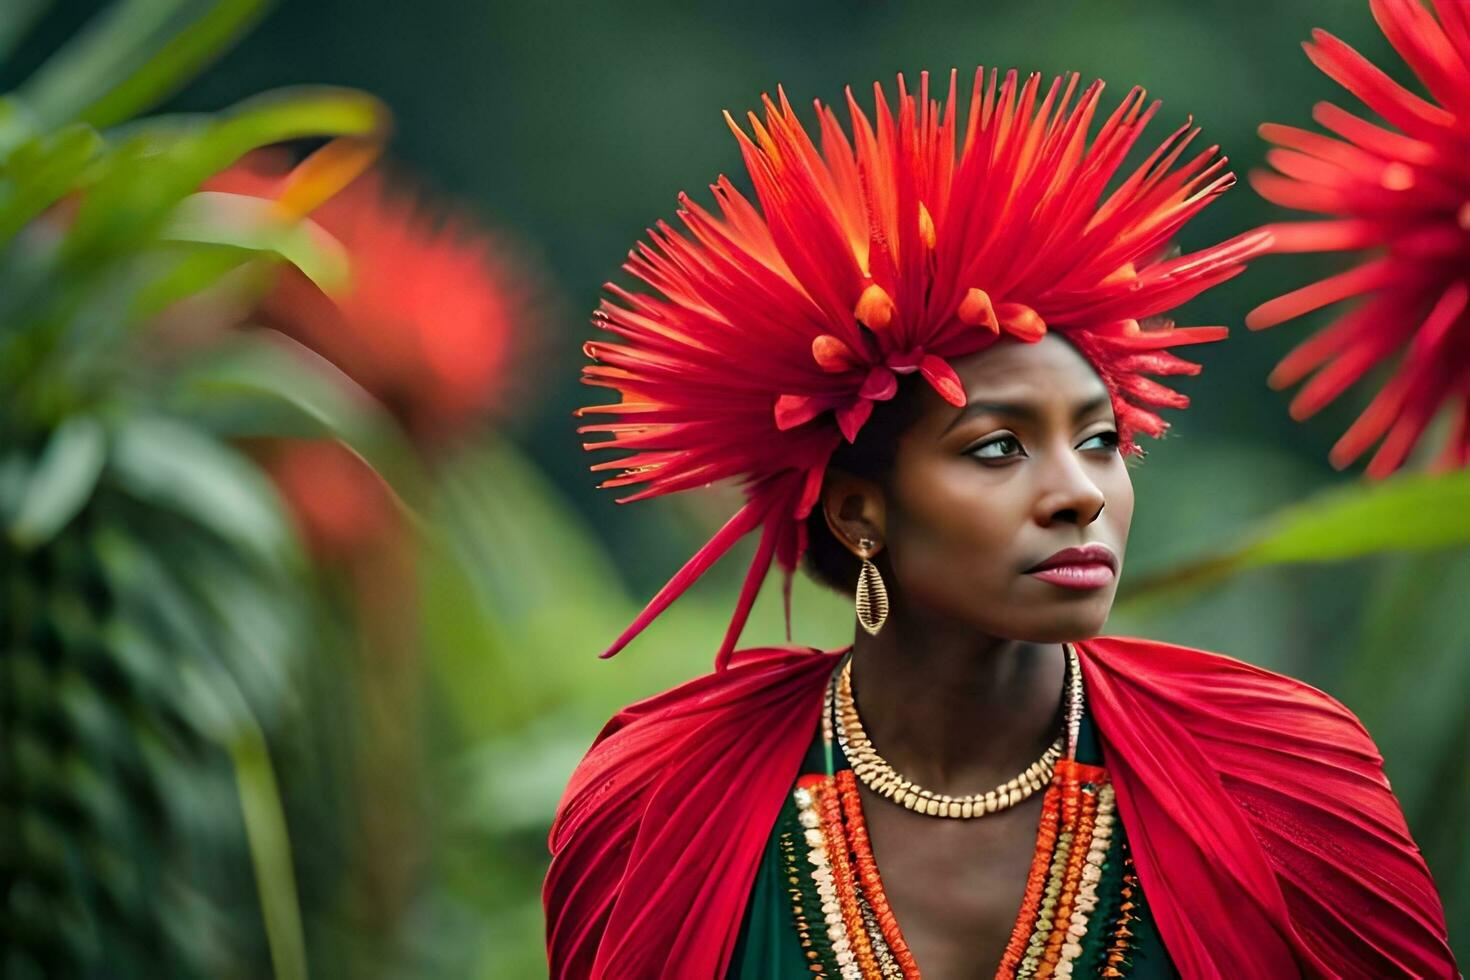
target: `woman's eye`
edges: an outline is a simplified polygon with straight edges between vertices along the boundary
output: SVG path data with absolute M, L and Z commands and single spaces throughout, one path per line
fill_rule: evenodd
M 1014 435 L 1006 434 L 981 444 L 968 452 L 971 456 L 984 459 L 1002 459 L 1024 454 L 1024 450 L 1019 441 Z
M 1083 442 L 1079 447 L 1083 449 L 1090 448 L 1096 443 L 1100 443 L 1096 448 L 1107 450 L 1116 450 L 1121 442 L 1117 431 L 1109 430 L 1096 434 Z

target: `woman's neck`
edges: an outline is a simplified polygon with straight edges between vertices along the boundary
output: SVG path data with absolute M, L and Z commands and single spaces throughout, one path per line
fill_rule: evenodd
M 1066 662 L 1062 644 L 1036 644 L 992 637 L 952 622 L 904 615 L 896 608 L 876 637 L 860 631 L 854 644 L 853 685 L 858 712 L 875 749 L 903 776 L 936 793 L 960 795 L 984 791 L 1016 774 L 1036 759 L 1060 732 L 1062 692 Z

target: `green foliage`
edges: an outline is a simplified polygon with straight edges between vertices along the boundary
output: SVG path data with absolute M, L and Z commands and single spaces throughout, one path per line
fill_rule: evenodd
M 106 448 L 103 429 L 96 420 L 83 414 L 68 419 L 57 427 L 39 458 L 16 504 L 14 517 L 10 522 L 10 539 L 13 545 L 28 550 L 53 538 L 91 498 L 105 460 Z
M 1437 475 L 1403 474 L 1381 482 L 1358 482 L 1345 487 L 1335 487 L 1272 514 L 1234 544 L 1214 549 L 1132 583 L 1122 601 L 1145 600 L 1200 589 L 1245 571 L 1279 565 L 1337 561 L 1388 552 L 1429 551 L 1470 547 L 1470 470 Z
M 0 972 L 9 977 L 258 976 L 303 977 L 306 959 L 289 839 L 268 739 L 289 713 L 308 621 L 307 568 L 273 488 L 255 464 L 208 428 L 210 400 L 143 329 L 160 310 L 215 285 L 248 264 L 289 260 L 328 286 L 347 274 L 339 248 L 317 228 L 285 218 L 257 201 L 199 190 L 204 181 L 259 146 L 300 137 L 373 136 L 385 128 L 386 112 L 368 95 L 337 89 L 294 89 L 254 98 L 217 114 L 135 118 L 184 84 L 261 14 L 261 0 L 122 0 L 97 18 L 0 103 L 0 473 L 0 839 Z M 272 405 L 231 398 L 235 432 L 270 431 L 277 420 Z M 0 50 L 11 50 L 42 4 L 20 2 L 0 10 Z
M 124 448 L 153 430 L 121 431 L 87 506 L 41 548 L 6 550 L 3 726 L 7 752 L 4 800 L 20 846 L 3 865 L 8 895 L 24 897 L 27 906 L 7 906 L 4 922 L 7 975 L 201 975 L 224 963 L 248 963 L 257 956 L 251 890 L 236 879 L 247 869 L 229 754 L 257 739 L 257 717 L 270 721 L 286 693 L 286 672 L 299 642 L 299 625 L 281 621 L 281 611 L 290 609 L 300 562 L 277 514 L 256 509 L 262 533 L 251 550 L 239 547 L 240 522 L 209 523 L 210 514 L 131 478 Z M 192 463 L 209 481 L 228 479 L 241 461 L 224 454 Z
M 19 94 L 40 125 L 51 126 L 64 119 L 78 118 L 100 128 L 129 120 L 175 92 L 257 19 L 269 5 L 263 0 L 128 0 L 117 4 L 33 77 Z
M 415 452 L 388 413 L 329 362 L 280 335 L 247 336 L 186 364 L 175 377 L 170 403 L 176 412 L 207 420 L 210 431 L 223 435 L 246 436 L 266 433 L 293 438 L 335 438 L 361 456 L 404 498 L 410 517 L 429 505 L 433 491 Z

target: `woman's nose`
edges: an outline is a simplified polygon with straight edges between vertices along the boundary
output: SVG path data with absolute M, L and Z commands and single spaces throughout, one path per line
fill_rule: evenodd
M 1067 453 L 1065 458 L 1047 470 L 1043 492 L 1038 495 L 1035 514 L 1038 525 L 1047 526 L 1057 523 L 1071 523 L 1085 528 L 1100 516 L 1106 501 L 1102 490 L 1089 476 L 1074 454 Z

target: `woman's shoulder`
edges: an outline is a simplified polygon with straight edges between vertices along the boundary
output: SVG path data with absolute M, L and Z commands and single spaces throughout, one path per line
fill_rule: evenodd
M 1142 769 L 1165 757 L 1173 767 L 1192 766 L 1230 799 L 1258 837 L 1273 844 L 1272 859 L 1330 892 L 1320 861 L 1361 861 L 1420 895 L 1425 903 L 1437 903 L 1428 875 L 1385 772 L 1382 754 L 1356 715 L 1332 695 L 1300 680 L 1221 653 L 1130 637 L 1107 637 L 1080 645 L 1089 700 L 1105 743 L 1120 762 Z M 1162 786 L 1168 774 L 1156 771 L 1150 781 Z
M 1210 714 L 1232 718 L 1242 724 L 1269 722 L 1275 727 L 1284 725 L 1296 730 L 1306 723 L 1308 734 L 1330 734 L 1339 742 L 1372 748 L 1372 739 L 1354 712 L 1333 695 L 1298 678 L 1247 661 L 1233 655 L 1154 640 L 1123 636 L 1097 637 L 1078 645 L 1090 655 L 1083 660 L 1097 678 L 1127 691 L 1183 708 L 1208 709 Z
M 810 647 L 790 645 L 746 649 L 735 653 L 726 668 L 715 670 L 623 707 L 607 721 L 574 771 L 564 793 L 553 829 L 553 841 L 578 823 L 577 814 L 602 807 L 616 788 L 634 791 L 652 789 L 689 758 L 697 745 L 720 741 L 743 731 L 768 732 L 774 740 L 788 716 L 808 712 L 815 718 L 819 710 L 818 693 L 842 651 L 824 651 Z
M 760 850 L 819 719 L 821 690 L 838 655 L 800 646 L 743 650 L 725 667 L 628 706 L 614 714 L 574 772 L 555 814 L 548 841 L 552 858 L 543 887 L 550 955 L 555 976 L 589 976 L 595 960 L 606 969 L 597 975 L 646 976 L 643 959 L 677 953 L 620 945 L 624 936 L 647 933 L 643 923 L 650 895 L 670 909 L 699 909 L 696 928 L 680 931 L 680 942 L 719 931 L 745 901 L 744 888 L 759 859 Z M 601 950 L 604 932 L 616 937 L 614 953 Z M 675 929 L 680 918 L 665 916 L 660 919 Z
M 1116 747 L 1126 742 L 1138 748 L 1163 737 L 1187 745 L 1226 782 L 1234 795 L 1259 811 L 1274 810 L 1289 796 L 1300 819 L 1333 822 L 1347 809 L 1391 810 L 1395 824 L 1402 824 L 1378 746 L 1354 712 L 1331 694 L 1303 681 L 1229 655 L 1164 642 L 1128 637 L 1105 637 L 1079 644 L 1089 701 L 1104 738 Z M 1331 796 L 1333 803 L 1297 806 L 1307 786 L 1317 787 L 1310 797 Z
M 1152 840 L 1155 849 L 1138 856 L 1146 888 L 1187 880 L 1179 898 L 1199 902 L 1216 866 L 1240 869 L 1267 921 L 1290 920 L 1295 955 L 1314 965 L 1312 975 L 1455 976 L 1437 891 L 1384 772 L 1381 754 L 1356 716 L 1336 698 L 1300 680 L 1220 653 L 1129 637 L 1108 637 L 1079 643 L 1087 694 L 1110 767 L 1118 781 L 1123 820 Z M 1228 890 L 1219 893 L 1222 906 L 1232 901 Z

